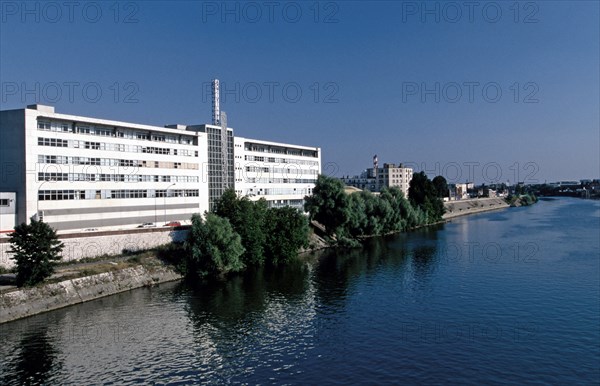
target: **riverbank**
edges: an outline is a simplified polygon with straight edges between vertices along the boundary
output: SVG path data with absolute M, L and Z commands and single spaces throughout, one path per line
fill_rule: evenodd
M 481 198 L 477 199 L 471 199 L 446 202 L 444 204 L 446 211 L 442 217 L 445 220 L 451 219 L 456 217 L 484 212 L 503 209 L 510 207 L 510 205 L 502 198 Z
M 80 277 L 63 280 L 56 283 L 48 283 L 29 288 L 16 289 L 0 294 L 0 323 L 6 322 L 73 305 L 137 288 L 155 285 L 161 283 L 178 280 L 182 278 L 173 268 L 164 264 L 154 257 L 149 257 L 141 264 L 131 267 Z

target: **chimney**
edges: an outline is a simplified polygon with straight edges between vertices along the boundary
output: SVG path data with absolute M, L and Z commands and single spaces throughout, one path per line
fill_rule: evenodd
M 377 178 L 378 168 L 378 159 L 377 155 L 374 155 L 373 160 L 373 177 Z

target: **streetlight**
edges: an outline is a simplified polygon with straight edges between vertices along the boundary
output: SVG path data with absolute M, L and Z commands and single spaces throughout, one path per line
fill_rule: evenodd
M 165 224 L 167 223 L 166 220 L 166 214 L 167 210 L 166 207 L 166 198 L 168 193 L 168 189 L 171 187 L 176 185 L 176 183 L 174 183 L 172 184 L 166 188 L 164 198 L 164 216 Z
M 36 206 L 36 217 L 38 221 L 40 221 L 39 208 L 39 197 L 41 189 L 43 185 L 49 182 L 53 182 L 56 180 L 51 179 L 43 181 L 40 185 L 39 185 L 37 193 L 38 193 L 37 197 Z

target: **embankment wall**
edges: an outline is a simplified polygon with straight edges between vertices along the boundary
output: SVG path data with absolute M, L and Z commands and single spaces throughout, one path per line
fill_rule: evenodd
M 68 280 L 53 284 L 47 284 L 31 288 L 27 288 L 9 292 L 0 295 L 0 323 L 6 322 L 87 301 L 137 288 L 180 279 L 180 275 L 166 266 L 160 266 L 150 269 L 140 265 L 135 267 Z

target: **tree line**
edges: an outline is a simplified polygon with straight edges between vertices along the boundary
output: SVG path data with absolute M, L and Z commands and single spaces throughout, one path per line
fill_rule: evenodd
M 341 180 L 321 175 L 319 176 L 311 196 L 306 197 L 305 209 L 311 218 L 324 226 L 329 237 L 335 236 L 337 240 L 350 243 L 364 237 L 381 235 L 395 232 L 399 232 L 419 226 L 439 222 L 444 212 L 444 207 L 441 198 L 446 190 L 442 187 L 447 183 L 438 179 L 440 187 L 435 184 L 426 176 L 424 172 L 414 174 L 409 186 L 409 199 L 405 197 L 403 192 L 397 187 L 385 188 L 377 195 L 367 191 L 362 191 L 349 194 L 345 194 L 345 187 Z
M 309 217 L 292 207 L 269 208 L 265 200 L 252 201 L 245 197 L 239 197 L 233 189 L 226 190 L 216 203 L 213 210 L 203 215 L 194 214 L 191 219 L 192 224 L 186 241 L 181 245 L 173 244 L 158 250 L 159 254 L 176 265 L 181 272 L 188 276 L 197 278 L 220 276 L 241 271 L 252 266 L 284 264 L 297 257 L 299 251 L 309 246 L 309 219 L 315 220 L 325 226 L 327 235 L 346 245 L 356 245 L 361 238 L 397 232 L 440 221 L 445 208 L 440 198 L 446 189 L 444 180 L 430 181 L 423 172 L 414 175 L 410 184 L 408 200 L 398 188 L 385 189 L 378 195 L 365 191 L 346 195 L 342 180 L 320 175 L 310 196 L 305 197 L 305 209 Z M 54 273 L 54 262 L 59 261 L 64 244 L 59 241 L 55 231 L 47 224 L 32 218 L 31 223 L 18 225 L 10 236 L 11 250 L 16 263 L 17 285 L 35 285 Z

